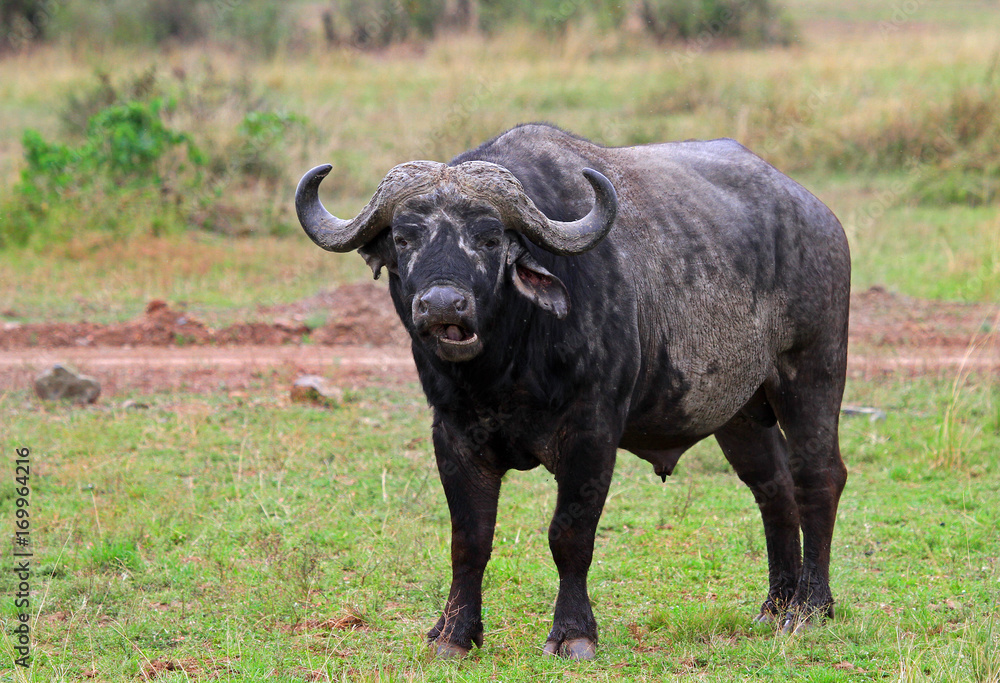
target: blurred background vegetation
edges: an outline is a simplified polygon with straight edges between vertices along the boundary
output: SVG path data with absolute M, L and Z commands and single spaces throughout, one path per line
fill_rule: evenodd
M 603 29 L 618 29 L 627 23 L 659 40 L 688 39 L 707 31 L 748 44 L 790 43 L 793 26 L 771 0 L 635 0 L 629 2 L 566 0 L 334 0 L 326 4 L 284 3 L 267 0 L 0 0 L 0 17 L 6 30 L 0 38 L 0 48 L 16 49 L 37 41 L 65 41 L 77 46 L 133 45 L 158 46 L 168 43 L 193 43 L 207 40 L 272 56 L 279 49 L 302 48 L 311 38 L 302 18 L 320 16 L 325 41 L 334 45 L 348 43 L 356 47 L 375 48 L 417 38 L 426 39 L 446 33 L 475 31 L 496 32 L 512 25 L 526 25 L 545 31 L 562 31 L 571 23 L 591 22 Z
M 60 248 L 91 253 L 116 240 L 196 234 L 283 236 L 299 232 L 289 203 L 298 176 L 315 163 L 330 161 L 337 171 L 323 187 L 333 211 L 356 212 L 391 165 L 413 158 L 447 159 L 519 122 L 545 119 L 604 145 L 629 145 L 690 138 L 733 137 L 813 189 L 840 215 L 856 248 L 855 261 L 863 285 L 900 277 L 912 294 L 979 300 L 1000 295 L 1000 226 L 994 226 L 1000 181 L 1000 6 L 996 0 L 878 3 L 855 0 L 655 0 L 299 0 L 0 0 L 0 251 Z M 898 266 L 886 260 L 907 253 Z

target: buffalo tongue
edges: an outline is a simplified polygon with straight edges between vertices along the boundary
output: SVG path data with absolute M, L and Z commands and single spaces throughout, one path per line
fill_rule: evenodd
M 456 325 L 448 325 L 445 330 L 445 337 L 452 341 L 461 341 L 464 336 L 463 331 Z

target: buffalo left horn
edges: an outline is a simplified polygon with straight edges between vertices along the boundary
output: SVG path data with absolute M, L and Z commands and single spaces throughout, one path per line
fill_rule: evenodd
M 347 220 L 338 218 L 326 210 L 318 196 L 319 185 L 332 169 L 332 165 L 326 164 L 313 168 L 304 175 L 298 184 L 295 197 L 296 213 L 300 223 L 307 234 L 316 244 L 326 250 L 336 252 L 346 252 L 362 247 L 390 225 L 393 213 L 398 203 L 412 196 L 425 193 L 439 183 L 446 167 L 443 163 L 428 161 L 414 161 L 395 166 L 383 179 L 369 203 L 355 218 Z

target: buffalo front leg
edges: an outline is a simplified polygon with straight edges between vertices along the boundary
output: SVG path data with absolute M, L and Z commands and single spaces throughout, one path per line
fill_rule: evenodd
M 587 588 L 587 577 L 592 560 L 596 530 L 605 502 L 615 463 L 615 449 L 612 444 L 580 443 L 580 448 L 564 453 L 560 463 L 566 463 L 557 470 L 558 493 L 556 509 L 549 528 L 549 544 L 560 578 L 554 616 L 554 623 L 544 648 L 545 654 L 553 655 L 558 654 L 571 659 L 591 659 L 595 656 L 598 637 L 596 620 L 593 615 Z
M 452 568 L 452 583 L 442 616 L 428 634 L 428 638 L 439 656 L 460 656 L 469 653 L 473 643 L 481 647 L 483 640 L 482 605 L 482 584 L 484 572 L 491 554 L 501 478 L 501 474 L 474 460 L 471 455 L 439 422 L 434 427 L 435 453 L 440 476 L 449 506 L 452 528 L 451 550 Z

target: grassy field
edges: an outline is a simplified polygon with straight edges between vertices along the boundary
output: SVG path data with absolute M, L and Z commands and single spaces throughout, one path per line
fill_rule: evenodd
M 1000 397 L 994 384 L 972 378 L 961 383 L 893 380 L 850 384 L 847 398 L 887 410 L 885 421 L 845 417 L 842 440 L 851 475 L 840 509 L 832 571 L 838 618 L 826 627 L 794 637 L 776 637 L 772 628 L 749 625 L 767 588 L 762 528 L 751 496 L 731 472 L 714 443 L 704 443 L 685 456 L 675 476 L 663 485 L 644 462 L 622 453 L 601 527 L 590 585 L 603 639 L 596 663 L 569 664 L 540 657 L 557 583 L 544 532 L 554 505 L 555 486 L 546 472 L 510 473 L 504 485 L 494 555 L 486 575 L 486 646 L 464 662 L 434 662 L 423 645 L 423 634 L 435 621 L 449 582 L 449 522 L 429 443 L 429 414 L 416 387 L 397 392 L 363 389 L 336 411 L 292 405 L 264 390 L 242 398 L 145 395 L 149 410 L 44 408 L 14 393 L 0 402 L 11 427 L 3 436 L 4 452 L 30 447 L 36 592 L 33 597 L 35 662 L 27 680 L 131 680 L 171 662 L 188 670 L 162 671 L 156 680 L 197 680 L 215 674 L 225 680 L 514 680 L 658 680 L 667 675 L 713 680 L 743 678 L 811 680 L 998 680 L 1000 676 L 1000 467 Z M 12 599 L 4 596 L 0 613 L 13 617 Z M 10 640 L 0 655 L 10 663 Z
M 447 592 L 449 522 L 429 443 L 429 414 L 418 387 L 355 389 L 343 406 L 330 410 L 289 404 L 266 380 L 240 397 L 159 393 L 111 398 L 90 409 L 41 405 L 26 391 L 0 393 L 0 450 L 11 464 L 15 447 L 31 448 L 33 668 L 13 667 L 13 574 L 0 573 L 0 680 L 335 680 L 590 680 L 735 679 L 1000 681 L 1000 391 L 994 378 L 961 375 L 956 379 L 851 380 L 846 400 L 886 410 L 887 419 L 844 418 L 842 448 L 851 473 L 839 516 L 832 571 L 838 618 L 826 627 L 789 638 L 749 624 L 767 588 L 763 532 L 751 495 L 733 475 L 713 442 L 692 449 L 664 485 L 641 460 L 622 454 L 599 535 L 591 589 L 602 638 L 597 661 L 573 664 L 540 658 L 558 582 L 544 533 L 554 505 L 555 485 L 544 471 L 511 474 L 505 482 L 494 553 L 486 578 L 486 646 L 461 663 L 434 661 L 422 642 Z M 49 47 L 0 61 L 0 201 L 11 192 L 23 165 L 21 130 L 30 126 L 55 139 L 64 133 L 58 112 L 102 70 L 121 83 L 152 66 L 171 89 L 181 82 L 253 83 L 268 103 L 309 120 L 308 147 L 289 149 L 276 190 L 232 187 L 237 204 L 284 206 L 276 220 L 290 222 L 293 185 L 309 166 L 329 160 L 337 169 L 324 186 L 325 204 L 343 215 L 358 211 L 389 167 L 412 158 L 445 159 L 521 121 L 547 120 L 608 145 L 733 136 L 812 189 L 838 213 L 851 239 L 855 289 L 878 285 L 915 297 L 994 303 L 1000 301 L 1000 211 L 995 200 L 981 204 L 928 201 L 951 177 L 948 159 L 989 150 L 989 131 L 1000 122 L 1000 15 L 994 2 L 922 3 L 914 11 L 854 1 L 798 0 L 788 3 L 802 41 L 791 49 L 731 50 L 714 43 L 669 48 L 574 27 L 551 45 L 528 32 L 400 47 L 378 54 L 343 51 L 284 54 L 269 62 L 187 47 L 160 53 L 111 50 L 93 54 Z M 141 228 L 121 238 L 99 233 L 0 251 L 0 322 L 132 319 L 150 299 L 164 299 L 212 323 L 253 318 L 257 306 L 295 301 L 368 272 L 356 254 L 330 256 L 303 238 L 264 227 L 250 238 L 191 231 L 152 236 Z M 224 141 L 242 114 L 226 97 L 201 130 L 208 140 Z M 10 532 L 15 499 L 12 463 L 0 488 L 0 522 Z M 149 404 L 148 411 L 121 408 L 126 397 Z

